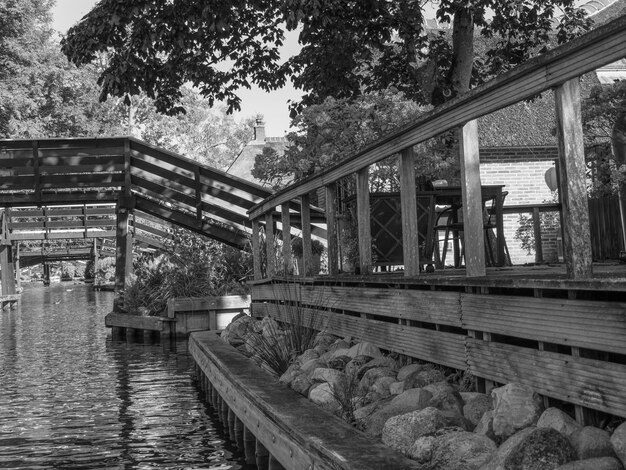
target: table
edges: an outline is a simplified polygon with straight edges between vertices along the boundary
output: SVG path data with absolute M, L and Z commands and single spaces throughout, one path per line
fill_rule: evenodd
M 505 246 L 503 220 L 503 213 L 504 199 L 507 193 L 503 191 L 504 185 L 483 185 L 481 188 L 483 206 L 490 201 L 494 202 L 493 208 L 494 210 L 496 234 L 496 266 L 504 266 L 506 262 L 505 253 Z M 435 205 L 441 205 L 450 206 L 453 214 L 457 214 L 462 207 L 462 188 L 459 186 L 447 186 L 425 191 L 419 191 L 418 195 L 434 195 Z

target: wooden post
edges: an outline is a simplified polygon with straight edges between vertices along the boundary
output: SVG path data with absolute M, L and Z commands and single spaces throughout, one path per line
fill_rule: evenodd
M 20 242 L 18 241 L 16 245 L 15 256 L 15 271 L 16 287 L 18 292 L 21 291 L 21 275 L 20 270 L 21 272 L 20 263 Z
M 338 275 L 339 270 L 338 247 L 337 209 L 337 188 L 336 183 L 332 183 L 325 186 L 325 196 L 327 235 L 327 245 L 328 265 L 329 275 L 334 276 Z
M 32 143 L 33 167 L 34 177 L 34 187 L 35 197 L 41 202 L 42 197 L 40 185 L 41 185 L 40 169 L 39 164 L 39 148 L 38 141 L 34 140 Z
M 228 426 L 228 434 L 231 441 L 231 442 L 235 443 L 236 441 L 235 430 L 235 425 L 236 417 L 233 410 L 229 407 L 228 408 L 227 416 Z
M 253 260 L 254 280 L 258 280 L 262 279 L 261 262 L 260 234 L 259 222 L 258 218 L 251 221 L 252 229 L 252 250 Z
M 283 267 L 285 276 L 293 273 L 293 265 L 291 245 L 291 227 L 289 207 L 289 203 L 284 203 L 281 207 L 282 241 Z
M 477 121 L 473 119 L 460 128 L 460 158 L 463 216 L 465 260 L 467 277 L 476 277 L 486 275 L 482 194 L 479 167 L 479 145 Z
M 245 451 L 244 444 L 243 432 L 244 426 L 241 420 L 235 415 L 234 429 L 234 433 L 235 441 L 237 447 L 241 452 Z
M 0 281 L 2 285 L 1 295 L 13 295 L 16 293 L 15 284 L 15 279 L 13 259 L 13 251 L 9 233 L 8 230 L 8 217 L 6 211 L 2 211 L 0 215 L 1 220 L 0 247 Z
M 419 275 L 420 267 L 417 202 L 417 198 L 415 182 L 415 153 L 412 146 L 402 151 L 399 158 L 398 167 L 398 171 L 400 179 L 400 195 L 402 227 L 404 270 L 404 276 L 406 277 Z
M 369 274 L 371 267 L 371 258 L 372 260 L 371 247 L 370 206 L 369 181 L 369 173 L 368 175 L 369 166 L 360 170 L 356 174 L 356 193 L 357 211 L 358 233 L 360 268 L 361 274 Z
M 274 277 L 276 273 L 275 237 L 274 222 L 273 212 L 268 212 L 265 217 L 266 222 L 265 226 L 266 242 L 266 253 L 267 273 L 267 277 L 270 278 Z
M 256 453 L 255 451 L 256 459 L 256 463 L 258 470 L 267 470 L 269 463 L 269 452 L 257 438 L 256 443 Z
M 543 263 L 542 239 L 541 228 L 541 222 L 539 208 L 534 206 L 532 216 L 534 236 L 535 246 L 535 263 L 539 264 Z
M 303 272 L 300 276 L 311 276 L 319 273 L 313 273 L 312 266 L 313 262 L 312 253 L 311 226 L 310 207 L 310 196 L 307 194 L 301 196 L 301 218 L 302 230 L 303 266 Z
M 568 279 L 574 279 L 589 278 L 592 274 L 592 254 L 590 236 L 588 204 L 586 188 L 586 172 L 580 100 L 580 87 L 579 78 L 568 81 L 555 89 L 556 106 L 557 132 L 558 141 L 560 182 L 559 194 L 562 210 L 563 238 L 563 249 Z
M 115 290 L 114 311 L 125 311 L 125 292 L 127 285 L 128 275 L 132 269 L 132 238 L 129 234 L 128 228 L 129 210 L 128 206 L 124 197 L 117 204 L 116 245 L 115 285 Z
M 243 440 L 245 457 L 247 465 L 254 465 L 256 462 L 255 451 L 256 443 L 256 439 L 254 435 L 248 428 L 244 426 L 243 433 Z

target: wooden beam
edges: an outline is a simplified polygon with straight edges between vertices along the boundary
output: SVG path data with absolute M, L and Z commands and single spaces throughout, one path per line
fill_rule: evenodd
M 276 263 L 275 240 L 275 231 L 273 213 L 268 213 L 265 218 L 266 252 L 267 273 L 267 277 L 270 278 L 274 277 L 276 273 Z
M 250 216 L 255 217 L 268 211 L 273 207 L 349 175 L 363 168 L 414 145 L 461 126 L 465 123 L 534 96 L 557 85 L 620 59 L 624 58 L 624 45 L 626 41 L 626 15 L 617 19 L 523 64 L 421 116 L 410 125 L 373 143 L 355 154 L 349 155 L 340 163 L 290 186 L 270 197 L 250 210 Z
M 260 235 L 260 230 L 258 218 L 251 221 L 252 227 L 252 246 L 253 264 L 254 280 L 260 280 L 264 277 L 262 275 L 261 264 L 261 258 Z
M 125 310 L 125 294 L 127 283 L 127 269 L 128 265 L 127 260 L 129 249 L 128 245 L 132 245 L 128 231 L 129 209 L 124 204 L 120 202 L 117 208 L 116 243 L 115 285 L 114 311 L 120 312 Z
M 459 143 L 461 175 L 465 260 L 467 277 L 486 276 L 483 212 L 480 171 L 479 166 L 479 142 L 477 120 L 472 120 L 459 129 L 460 136 Z
M 369 166 L 358 171 L 356 175 L 356 192 L 357 212 L 358 234 L 359 252 L 360 270 L 361 274 L 368 274 L 371 269 L 371 258 L 372 260 L 371 247 L 370 206 L 369 181 Z
M 283 269 L 285 275 L 293 274 L 293 265 L 291 245 L 291 232 L 290 211 L 289 204 L 283 204 L 281 207 L 282 238 Z
M 415 180 L 415 153 L 413 147 L 409 147 L 401 152 L 398 163 L 398 171 L 400 179 L 400 196 L 402 228 L 404 270 L 404 277 L 419 276 L 420 268 L 420 255 L 418 225 L 418 215 L 417 198 Z
M 334 182 L 325 186 L 326 223 L 327 227 L 327 250 L 329 275 L 334 276 L 338 275 L 339 269 L 339 261 L 337 215 L 337 186 Z
M 303 272 L 299 275 L 306 276 L 316 275 L 320 273 L 314 273 L 312 268 L 313 262 L 312 250 L 311 229 L 310 195 L 306 194 L 301 196 L 301 211 L 302 233 L 303 263 Z
M 16 294 L 13 255 L 13 251 L 10 236 L 8 232 L 8 225 L 7 221 L 8 217 L 6 211 L 1 211 L 0 214 L 1 231 L 0 238 L 0 280 L 2 284 L 1 295 L 12 295 Z
M 563 246 L 567 275 L 571 279 L 584 279 L 592 276 L 592 256 L 586 183 L 586 171 L 581 112 L 580 84 L 579 79 L 573 79 L 556 88 L 555 92 L 556 106 L 557 133 L 559 156 L 560 185 L 559 194 L 562 210 L 563 236 Z

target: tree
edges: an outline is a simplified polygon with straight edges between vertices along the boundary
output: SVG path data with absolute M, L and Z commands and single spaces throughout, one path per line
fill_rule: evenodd
M 215 100 L 226 100 L 230 111 L 240 108 L 236 90 L 254 83 L 265 89 L 279 88 L 290 75 L 296 86 L 306 92 L 301 105 L 320 103 L 327 97 L 342 98 L 354 97 L 364 92 L 376 92 L 393 86 L 414 101 L 435 104 L 468 90 L 470 86 L 507 69 L 546 49 L 554 36 L 557 42 L 563 42 L 590 27 L 582 10 L 574 9 L 574 0 L 440 0 L 436 13 L 438 20 L 452 25 L 450 31 L 434 32 L 424 28 L 423 2 L 418 0 L 303 0 L 223 2 L 135 0 L 131 2 L 102 0 L 80 23 L 70 30 L 63 43 L 63 52 L 77 65 L 90 63 L 100 52 L 111 51 L 111 60 L 99 79 L 103 100 L 108 96 L 129 96 L 145 91 L 161 111 L 175 113 L 182 110 L 180 87 L 187 82 L 193 83 L 212 105 Z M 290 29 L 300 28 L 301 53 L 280 65 L 278 50 L 283 41 L 282 22 Z M 473 51 L 477 33 L 488 40 L 479 58 Z

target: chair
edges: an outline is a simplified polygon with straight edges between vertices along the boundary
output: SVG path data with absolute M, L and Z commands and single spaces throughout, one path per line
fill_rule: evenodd
M 445 266 L 445 261 L 449 244 L 451 241 L 453 247 L 454 263 L 455 268 L 460 267 L 464 256 L 464 250 L 463 235 L 464 225 L 459 216 L 462 217 L 461 206 L 456 204 L 451 204 L 438 214 L 434 228 L 434 250 L 435 262 L 438 269 L 443 269 Z M 494 198 L 491 208 L 484 210 L 484 222 L 483 226 L 485 237 L 485 247 L 486 265 L 491 266 L 496 265 L 497 257 L 493 250 L 496 237 L 493 231 L 497 228 L 494 216 L 496 202 Z M 440 241 L 439 232 L 444 231 L 443 247 L 440 253 L 439 251 Z M 508 260 L 510 258 L 505 240 L 505 255 Z M 509 194 L 505 190 L 502 194 L 502 200 Z

